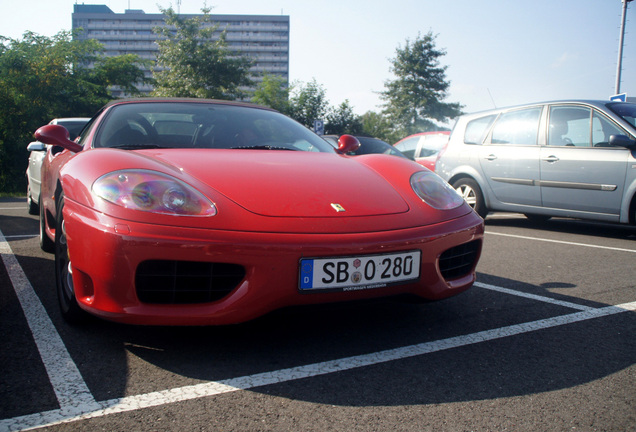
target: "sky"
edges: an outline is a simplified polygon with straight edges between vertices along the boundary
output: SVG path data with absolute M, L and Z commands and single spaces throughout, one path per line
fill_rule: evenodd
M 381 110 L 380 94 L 386 81 L 395 78 L 391 71 L 391 60 L 405 43 L 429 32 L 436 35 L 436 47 L 446 51 L 440 62 L 447 67 L 446 76 L 451 85 L 445 102 L 459 102 L 466 113 L 499 107 L 557 99 L 607 99 L 615 93 L 622 5 L 620 0 L 321 0 L 206 0 L 213 14 L 290 15 L 290 82 L 307 83 L 314 79 L 324 87 L 329 104 L 335 107 L 347 99 L 357 114 Z M 0 35 L 15 39 L 20 39 L 26 30 L 50 37 L 62 30 L 70 30 L 74 0 L 0 0 Z M 636 98 L 636 2 L 632 2 L 627 9 L 620 92 Z M 146 0 L 94 0 L 77 3 L 108 5 L 115 13 L 122 13 L 127 9 L 141 9 L 148 13 L 159 13 L 158 6 L 179 8 L 183 14 L 199 14 L 206 3 L 200 0 Z

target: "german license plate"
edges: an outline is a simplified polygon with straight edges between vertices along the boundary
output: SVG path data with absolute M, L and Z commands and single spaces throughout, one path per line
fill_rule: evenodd
M 378 255 L 300 259 L 300 275 L 299 288 L 301 292 L 323 291 L 327 290 L 340 291 L 347 291 L 379 288 L 416 280 L 420 278 L 421 250 Z

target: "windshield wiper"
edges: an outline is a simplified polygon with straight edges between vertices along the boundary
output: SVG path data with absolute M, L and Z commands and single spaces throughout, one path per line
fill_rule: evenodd
M 268 150 L 287 150 L 294 151 L 298 149 L 296 149 L 287 147 L 283 147 L 267 145 L 255 145 L 253 146 L 239 146 L 229 148 L 231 149 L 247 149 Z
M 130 150 L 149 149 L 165 148 L 160 146 L 153 144 L 135 145 L 127 144 L 126 145 L 112 146 L 108 147 L 111 148 Z

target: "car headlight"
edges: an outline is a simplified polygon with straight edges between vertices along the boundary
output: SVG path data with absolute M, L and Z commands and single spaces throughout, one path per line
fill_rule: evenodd
M 448 210 L 456 208 L 464 203 L 464 199 L 457 193 L 455 189 L 437 175 L 429 171 L 419 171 L 411 176 L 410 183 L 413 190 L 422 200 L 432 207 L 441 210 Z
M 197 190 L 176 178 L 158 172 L 146 170 L 121 170 L 106 174 L 96 180 L 92 187 L 94 193 L 101 198 L 111 203 L 130 209 L 162 214 L 182 216 L 214 216 L 217 212 L 216 206 Z

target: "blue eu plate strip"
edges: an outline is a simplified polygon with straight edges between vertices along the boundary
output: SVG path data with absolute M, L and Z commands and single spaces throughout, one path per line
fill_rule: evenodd
M 311 289 L 313 285 L 313 278 L 314 260 L 303 260 L 301 263 L 300 286 L 301 289 Z

